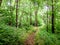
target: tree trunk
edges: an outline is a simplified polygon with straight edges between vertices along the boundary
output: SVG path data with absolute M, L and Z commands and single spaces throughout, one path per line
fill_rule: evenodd
M 54 5 L 53 4 L 54 0 L 52 0 L 52 33 L 55 33 L 54 28 Z
M 47 12 L 47 33 L 48 31 L 48 22 L 49 24 L 48 19 L 48 9 Z
M 30 12 L 30 25 L 32 24 L 32 17 L 31 16 L 32 16 Z
M 37 26 L 37 14 L 38 10 L 36 10 L 35 13 L 35 26 Z
M 31 11 L 30 11 L 30 26 L 32 24 L 32 14 L 31 14 Z M 31 5 L 30 5 L 30 10 L 31 10 Z M 30 3 L 31 4 L 31 3 Z
M 16 27 L 18 27 L 18 0 L 16 0 Z
M 0 5 L 1 7 L 2 0 L 0 0 Z
M 48 19 L 49 21 L 48 14 L 48 8 L 47 10 L 47 24 L 46 22 L 47 28 L 47 33 L 48 31 L 48 22 L 49 24 Z M 48 6 L 48 0 L 47 1 L 47 8 Z
M 10 16 L 9 25 L 12 25 L 12 11 L 11 4 L 11 0 L 10 1 Z
M 28 14 L 26 17 L 28 23 Z
M 22 26 L 22 20 L 23 16 L 22 18 L 23 14 L 23 10 L 22 13 L 22 15 L 20 17 L 20 24 L 18 25 Z
M 34 5 L 36 9 L 35 10 L 35 26 L 39 25 L 38 24 L 37 15 L 39 7 L 39 5 L 35 2 L 34 1 Z M 37 5 L 38 5 L 38 6 L 37 7 Z

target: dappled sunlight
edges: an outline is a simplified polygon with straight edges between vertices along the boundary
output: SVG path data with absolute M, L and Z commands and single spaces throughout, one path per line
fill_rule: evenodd
M 56 1 L 58 0 L 53 1 L 55 0 L 47 0 L 49 1 L 45 0 L 0 0 L 0 45 L 60 45 L 60 35 L 59 37 L 60 33 L 60 9 L 59 11 L 60 7 L 60 0 Z

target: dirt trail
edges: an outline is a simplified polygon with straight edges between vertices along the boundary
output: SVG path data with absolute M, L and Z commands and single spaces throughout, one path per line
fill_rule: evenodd
M 35 40 L 34 42 L 36 32 L 38 31 L 38 27 L 34 27 L 34 32 L 33 32 L 30 34 L 29 35 L 25 41 L 24 45 L 35 45 Z

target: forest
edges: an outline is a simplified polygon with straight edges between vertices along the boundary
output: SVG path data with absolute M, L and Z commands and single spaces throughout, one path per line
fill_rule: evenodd
M 60 0 L 0 0 L 0 45 L 60 45 Z

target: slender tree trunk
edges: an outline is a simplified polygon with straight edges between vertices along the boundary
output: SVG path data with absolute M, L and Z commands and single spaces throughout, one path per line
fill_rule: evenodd
M 16 27 L 18 27 L 18 0 L 16 0 Z
M 48 31 L 48 22 L 49 24 L 48 19 L 48 9 L 47 12 L 47 33 Z
M 0 5 L 1 7 L 2 0 L 0 0 Z
M 10 10 L 10 15 L 9 19 L 10 19 L 8 23 L 8 25 L 12 25 L 12 11 L 11 4 L 11 0 L 9 0 L 10 5 L 9 8 L 10 6 L 9 12 Z
M 22 16 L 21 14 L 20 19 L 19 27 L 20 25 L 21 27 L 21 22 L 22 18 L 21 20 Z
M 37 26 L 37 14 L 38 10 L 35 10 L 35 26 Z
M 20 26 L 22 26 L 22 20 L 23 12 L 22 10 L 22 15 L 20 17 Z
M 52 0 L 52 33 L 55 33 L 54 28 L 54 5 L 53 4 L 54 0 Z
M 35 26 L 38 26 L 37 14 L 38 12 L 39 6 L 40 5 L 35 2 L 34 3 L 34 4 L 34 5 L 36 9 L 35 10 Z M 37 5 L 38 5 L 38 6 L 37 7 Z
M 30 10 L 30 26 L 32 23 L 32 15 Z M 31 7 L 30 5 L 30 9 L 31 11 Z M 31 2 L 30 3 L 31 5 Z
M 32 17 L 31 16 L 32 16 L 30 12 L 30 25 L 32 24 Z
M 26 20 L 27 18 L 27 23 L 28 21 L 28 14 Z
M 48 31 L 48 22 L 49 24 L 48 19 L 49 21 L 48 14 L 48 8 L 47 11 L 47 33 Z M 48 0 L 47 1 L 47 8 L 48 6 Z

